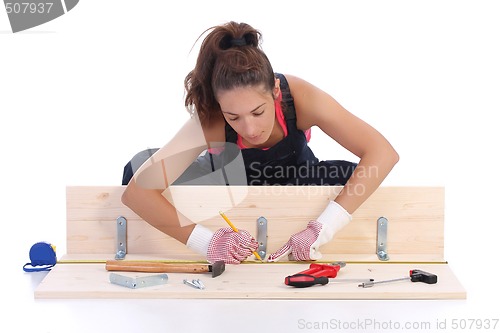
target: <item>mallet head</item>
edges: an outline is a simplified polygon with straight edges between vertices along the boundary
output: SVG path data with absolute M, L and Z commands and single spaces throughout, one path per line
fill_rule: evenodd
M 212 278 L 216 277 L 222 274 L 225 270 L 225 265 L 224 261 L 216 261 L 210 266 L 210 270 L 212 273 Z

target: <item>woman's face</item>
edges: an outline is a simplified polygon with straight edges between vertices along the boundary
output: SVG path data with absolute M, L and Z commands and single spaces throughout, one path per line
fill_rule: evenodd
M 224 117 L 228 123 L 249 145 L 257 147 L 264 147 L 272 132 L 275 122 L 275 109 L 274 98 L 279 94 L 279 90 L 275 89 L 272 93 L 265 90 L 263 85 L 261 86 L 256 86 L 240 87 L 229 90 L 222 91 L 217 94 L 217 99 L 221 108 Z

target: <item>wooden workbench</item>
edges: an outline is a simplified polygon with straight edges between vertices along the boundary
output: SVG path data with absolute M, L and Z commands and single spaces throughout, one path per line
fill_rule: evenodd
M 306 288 L 295 288 L 284 285 L 285 277 L 308 268 L 310 263 L 259 263 L 251 259 L 241 265 L 226 265 L 226 272 L 213 279 L 210 274 L 169 273 L 167 284 L 136 289 L 131 289 L 110 283 L 104 262 L 114 258 L 117 250 L 116 239 L 117 217 L 125 217 L 127 221 L 127 253 L 124 260 L 144 260 L 184 262 L 198 262 L 204 260 L 181 244 L 150 226 L 120 202 L 123 186 L 103 187 L 67 187 L 67 252 L 34 292 L 36 298 L 182 298 L 301 299 L 465 299 L 466 292 L 444 258 L 444 189 L 439 187 L 380 187 L 353 215 L 353 221 L 336 235 L 334 240 L 321 248 L 323 255 L 321 262 L 343 261 L 347 263 L 339 272 L 337 279 L 367 279 L 384 280 L 408 276 L 409 270 L 420 269 L 438 275 L 438 283 L 433 285 L 405 281 L 377 285 L 371 288 L 360 288 L 356 282 L 334 283 Z M 272 253 L 288 240 L 290 235 L 303 229 L 309 220 L 319 215 L 329 200 L 334 198 L 340 191 L 340 187 L 318 186 L 287 187 L 205 186 L 177 186 L 164 195 L 187 217 L 214 230 L 227 226 L 217 213 L 222 209 L 239 228 L 247 230 L 255 235 L 257 218 L 264 216 L 268 222 L 267 254 Z M 388 219 L 387 251 L 390 259 L 382 262 L 377 256 L 377 219 L 382 216 Z M 207 287 L 203 290 L 195 289 L 182 283 L 185 278 L 200 278 Z M 153 275 L 149 273 L 119 272 L 130 277 Z

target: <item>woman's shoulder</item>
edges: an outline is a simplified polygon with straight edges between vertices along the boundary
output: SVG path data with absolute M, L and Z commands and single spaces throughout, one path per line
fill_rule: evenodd
M 310 83 L 298 76 L 291 74 L 281 74 L 282 79 L 284 78 L 286 81 L 286 83 L 292 92 L 293 94 L 293 90 L 298 91 L 307 87 Z
M 288 87 L 289 92 L 290 96 L 293 100 L 296 115 L 297 123 L 297 128 L 305 131 L 310 129 L 314 124 L 314 120 L 313 122 L 311 112 L 315 112 L 311 109 L 311 105 L 315 103 L 309 99 L 312 93 L 316 88 L 311 84 L 305 80 L 295 75 L 289 74 L 283 74 L 282 79 L 284 78 Z
M 288 89 L 291 96 L 294 100 L 301 100 L 305 99 L 305 96 L 310 94 L 319 89 L 304 79 L 298 76 L 290 74 L 282 74 L 280 79 L 281 80 L 285 80 L 284 84 Z M 283 82 L 280 81 L 280 84 L 283 85 Z

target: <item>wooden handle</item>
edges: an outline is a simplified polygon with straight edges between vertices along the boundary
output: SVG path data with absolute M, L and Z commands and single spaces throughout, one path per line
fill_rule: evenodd
M 210 268 L 208 264 L 193 264 L 189 263 L 185 264 L 171 263 L 156 262 L 146 261 L 132 261 L 110 260 L 106 260 L 106 270 L 111 271 L 120 271 L 139 272 L 162 273 L 201 273 L 210 272 Z

